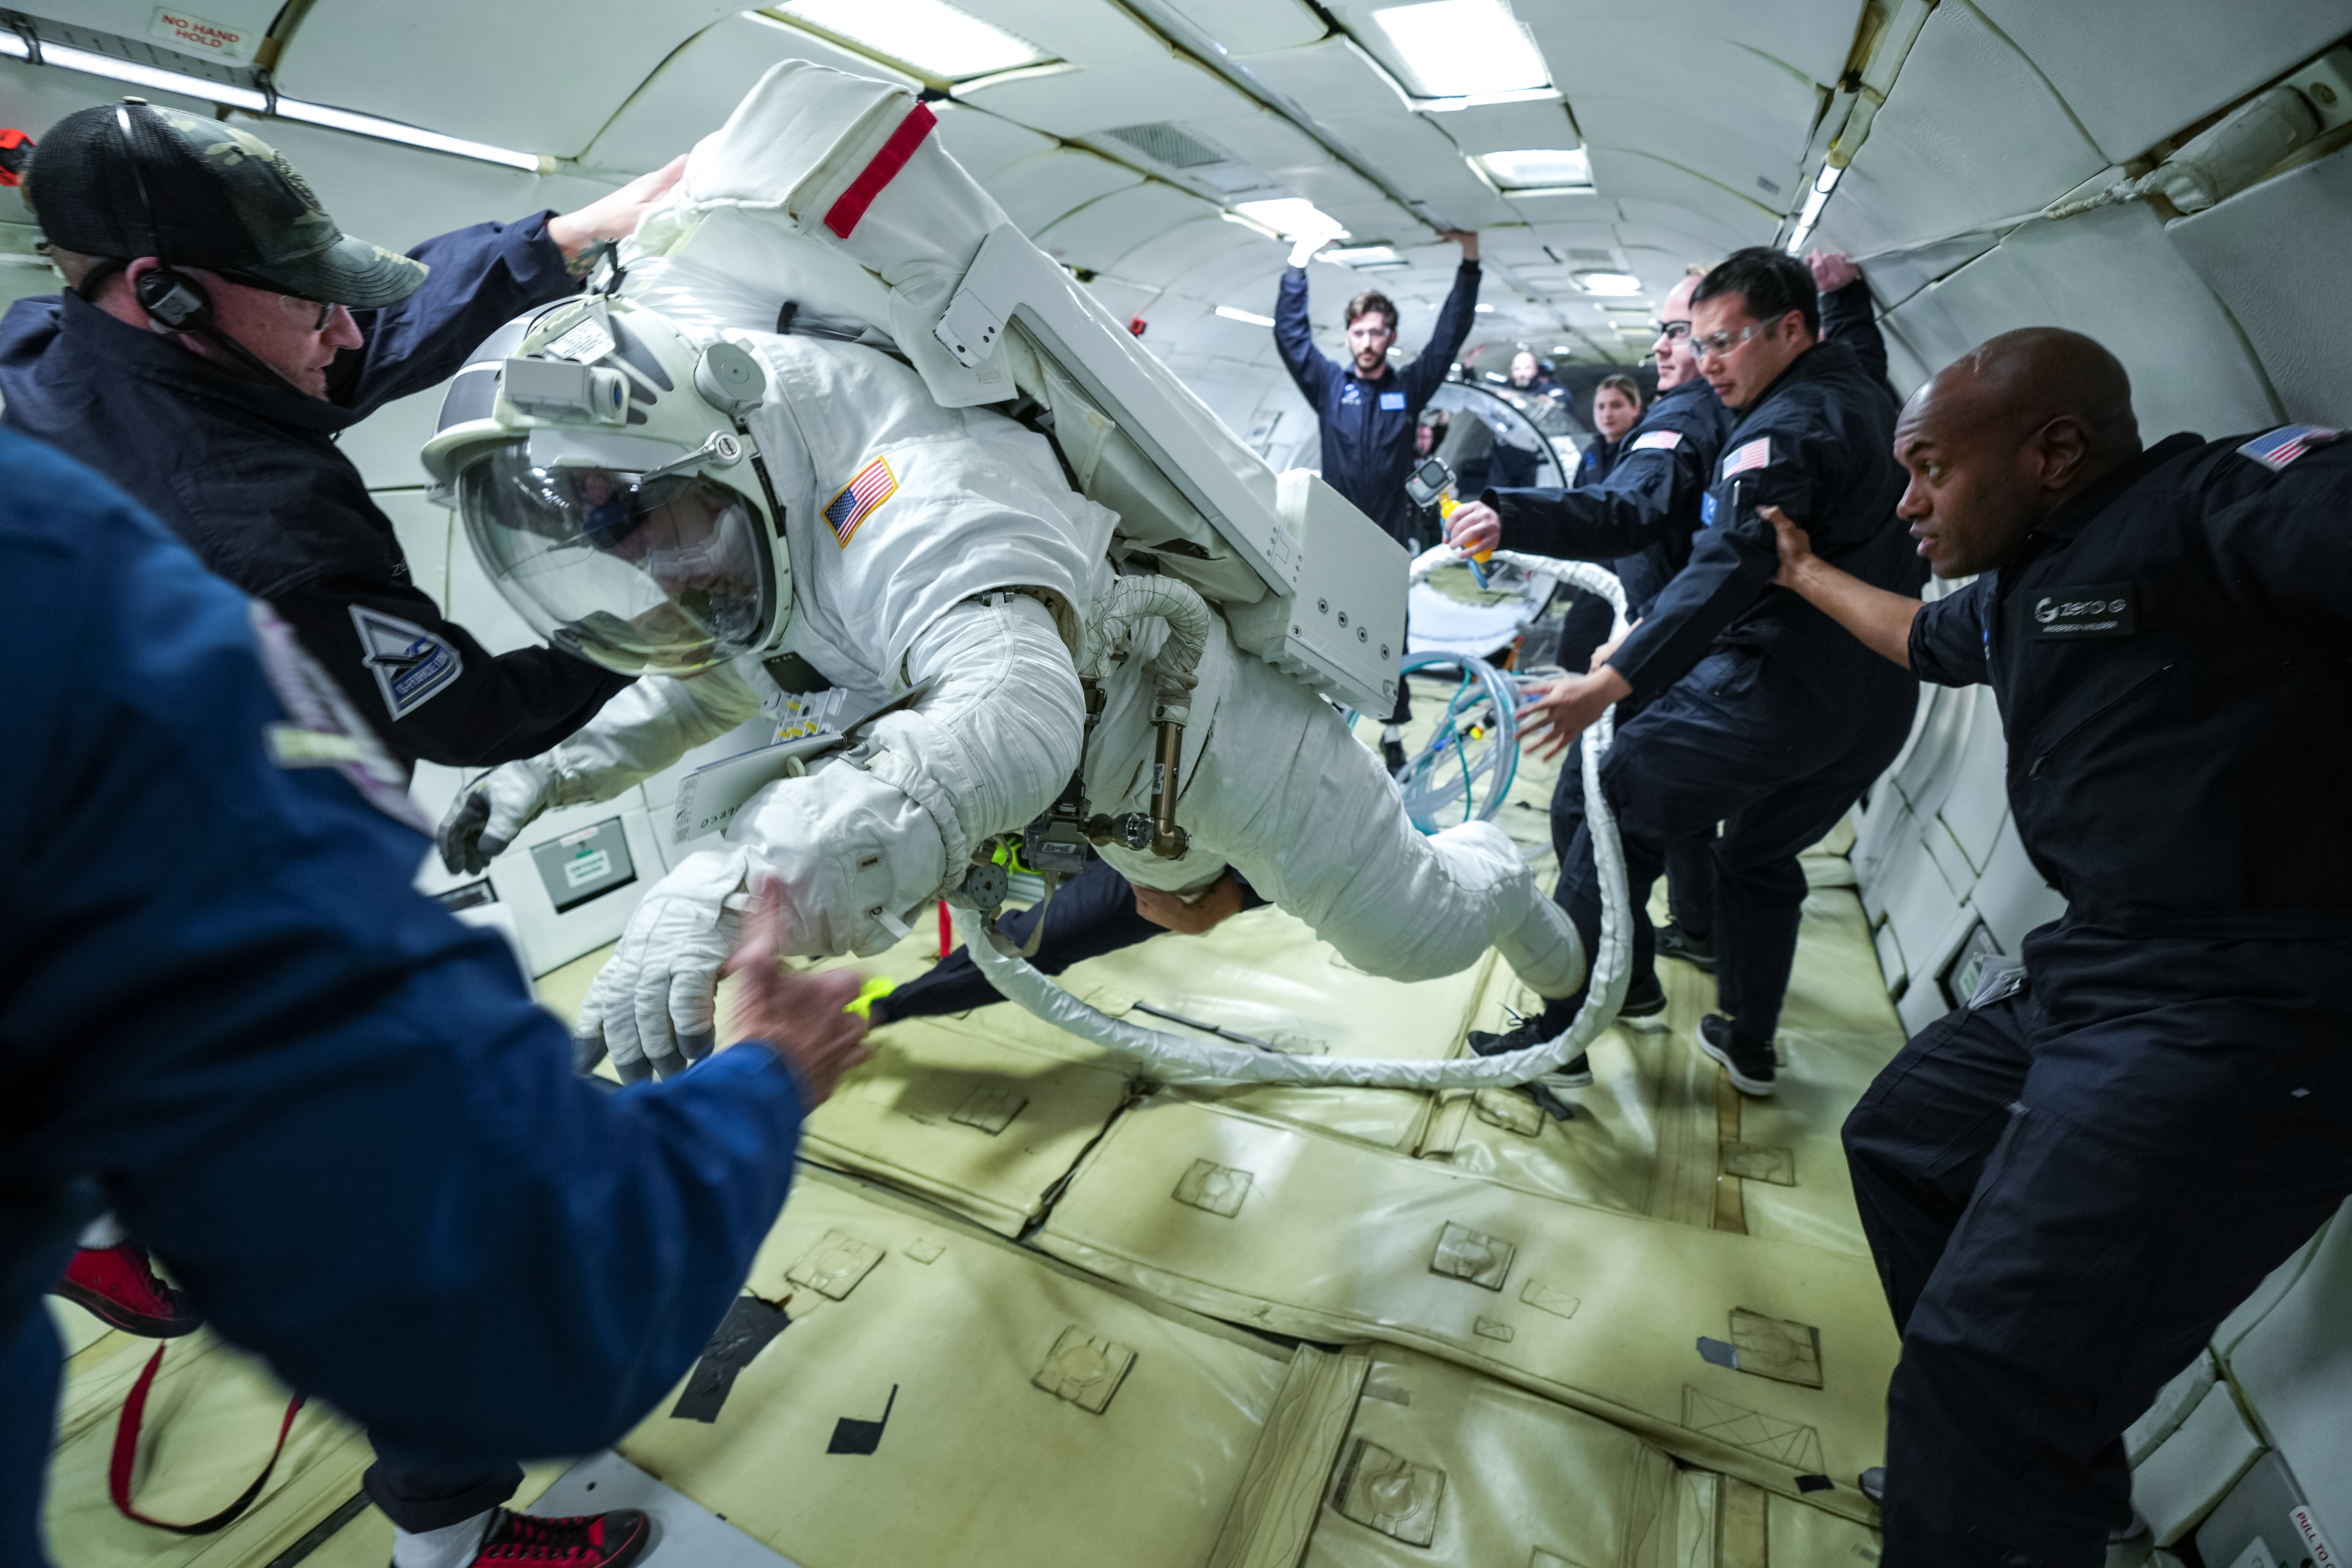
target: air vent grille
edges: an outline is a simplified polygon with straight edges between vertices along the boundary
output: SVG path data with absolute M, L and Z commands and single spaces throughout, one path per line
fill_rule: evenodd
M 1107 134 L 1171 168 L 1188 169 L 1227 162 L 1229 155 L 1170 122 L 1155 122 L 1109 130 Z

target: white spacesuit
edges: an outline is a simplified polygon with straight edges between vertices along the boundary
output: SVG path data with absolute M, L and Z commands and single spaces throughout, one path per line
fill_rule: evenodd
M 866 726 L 854 745 L 758 791 L 725 830 L 727 848 L 692 855 L 649 891 L 588 995 L 578 1028 L 630 1076 L 677 1069 L 710 1043 L 713 988 L 755 874 L 782 879 L 797 952 L 872 953 L 897 941 L 929 900 L 956 892 L 982 841 L 1028 826 L 1061 795 L 1080 763 L 1092 812 L 1142 811 L 1153 790 L 1161 624 L 1112 627 L 1116 514 L 1072 489 L 1047 437 L 988 407 L 942 405 L 938 345 L 902 356 L 877 344 L 941 302 L 939 279 L 845 274 L 790 227 L 791 203 L 777 197 L 773 255 L 745 244 L 744 170 L 724 163 L 773 77 L 693 156 L 674 204 L 723 220 L 698 237 L 690 216 L 647 223 L 655 245 L 620 300 L 532 324 L 487 346 L 477 365 L 506 372 L 498 390 L 455 384 L 427 463 L 453 484 L 477 549 L 503 592 L 548 635 L 621 668 L 693 671 L 647 675 L 554 752 L 504 766 L 458 798 L 441 837 L 452 863 L 499 849 L 544 808 L 609 797 L 751 718 L 775 691 L 766 664 L 793 654 L 845 692 L 852 713 L 921 688 L 919 700 Z M 1099 849 L 1133 883 L 1179 891 L 1205 886 L 1230 865 L 1364 970 L 1407 981 L 1454 973 L 1493 945 L 1538 993 L 1562 996 L 1581 984 L 1585 962 L 1574 932 L 1499 831 L 1481 823 L 1427 838 L 1414 829 L 1379 763 L 1321 697 L 1234 643 L 1214 614 L 1199 616 L 1174 813 L 1190 843 L 1172 858 L 1113 843 Z M 993 208 L 932 140 L 897 160 L 919 176 L 931 159 L 984 235 Z M 549 362 L 586 391 L 537 395 L 527 383 Z M 1080 669 L 1098 675 L 1104 704 L 1089 736 Z M 627 458 L 627 442 L 650 436 L 677 456 Z M 854 163 L 824 173 L 835 190 L 856 188 Z M 784 289 L 817 297 L 819 306 L 783 310 Z M 728 342 L 757 360 L 753 371 L 725 362 Z M 791 100 L 807 113 L 807 75 Z

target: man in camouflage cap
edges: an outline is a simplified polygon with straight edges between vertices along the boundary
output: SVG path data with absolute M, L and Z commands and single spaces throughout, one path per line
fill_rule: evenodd
M 159 515 L 214 573 L 273 606 L 403 760 L 482 766 L 535 754 L 571 734 L 627 681 L 581 658 L 541 646 L 493 657 L 415 584 L 392 525 L 332 438 L 389 401 L 445 381 L 491 331 L 522 311 L 575 292 L 597 246 L 632 232 L 643 209 L 676 182 L 683 159 L 569 215 L 474 225 L 398 255 L 343 234 L 289 163 L 250 133 L 209 118 L 129 100 L 69 114 L 39 139 L 24 186 L 70 291 L 18 300 L 0 321 L 0 389 L 6 424 L 80 458 Z M 396 1526 L 396 1568 L 450 1568 L 521 1560 L 618 1568 L 646 1550 L 644 1516 L 627 1511 L 573 1520 L 526 1521 L 498 1510 L 522 1479 L 513 1464 L 450 1463 L 381 1445 L 366 1489 Z M 163 1336 L 189 1332 L 198 1319 L 183 1296 L 156 1278 L 142 1247 L 106 1220 L 88 1235 L 58 1290 L 129 1331 Z
M 70 291 L 17 301 L 0 322 L 0 387 L 7 424 L 92 466 L 156 513 L 218 574 L 275 606 L 403 759 L 476 767 L 537 753 L 577 730 L 626 680 L 549 647 L 492 656 L 415 585 L 390 522 L 333 438 L 386 403 L 444 381 L 496 327 L 530 308 L 575 292 L 597 246 L 633 231 L 639 213 L 676 180 L 677 163 L 570 214 L 476 225 L 425 242 L 405 257 L 343 234 L 287 159 L 248 132 L 219 121 L 130 100 L 70 113 L 39 139 L 24 187 Z

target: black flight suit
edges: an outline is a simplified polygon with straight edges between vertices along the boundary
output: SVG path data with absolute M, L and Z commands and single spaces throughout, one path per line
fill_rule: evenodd
M 1916 685 L 1812 606 L 1771 581 L 1779 567 L 1775 532 L 1754 509 L 1774 504 L 1809 530 L 1821 556 L 1879 587 L 1908 594 L 1922 578 L 1907 531 L 1892 511 L 1905 481 L 1890 452 L 1895 407 L 1848 345 L 1824 342 L 1805 352 L 1737 419 L 1699 505 L 1702 526 L 1685 567 L 1669 582 L 1611 661 L 1643 709 L 1620 728 L 1601 769 L 1622 840 L 1632 898 L 1635 978 L 1652 973 L 1654 940 L 1645 904 L 1671 847 L 1724 824 L 1712 849 L 1718 998 L 1738 1037 L 1759 1047 L 1771 1041 L 1790 969 L 1807 881 L 1797 857 L 1826 833 L 1899 751 L 1916 707 Z M 1563 767 L 1554 834 L 1564 838 L 1558 900 L 1596 952 L 1601 910 L 1578 767 Z M 1647 548 L 1648 503 L 1606 488 L 1579 502 L 1625 528 L 1622 548 Z M 1578 998 L 1547 1006 L 1544 1026 L 1565 1027 Z
M 1922 680 L 1993 686 L 2009 740 L 2008 799 L 2023 847 L 2070 910 L 2023 939 L 2024 980 L 1930 1025 L 1880 1074 L 1843 1131 L 1856 1199 L 1904 1344 L 1889 1395 L 1885 1557 L 1908 1568 L 1944 1564 L 2097 1564 L 2105 1532 L 2129 1517 L 2129 1478 L 2120 1436 L 2236 1306 L 2352 1193 L 2352 816 L 2342 805 L 2352 765 L 2352 442 L 2300 446 L 2290 429 L 2248 442 L 2173 436 L 2051 514 L 2015 562 L 1923 608 L 1911 626 L 1909 664 Z
M 0 388 L 8 426 L 48 443 L 108 478 L 163 520 L 215 574 L 273 605 L 401 758 L 474 767 L 535 755 L 572 734 L 629 679 L 544 646 L 492 657 L 415 585 L 393 527 L 334 437 L 387 403 L 447 380 L 494 330 L 524 310 L 578 291 L 541 215 L 518 223 L 478 225 L 426 241 L 411 253 L 432 268 L 422 287 L 397 305 L 354 313 L 366 342 L 330 365 L 326 400 L 204 358 L 163 337 L 114 319 L 70 293 L 18 300 L 0 322 Z
M 1657 395 L 1640 422 L 1617 445 L 1614 462 L 1602 484 L 1566 491 L 1491 489 L 1482 498 L 1502 520 L 1502 548 L 1564 558 L 1609 563 L 1625 590 L 1629 620 L 1641 618 L 1664 586 L 1688 562 L 1707 485 L 1735 418 L 1705 379 L 1695 377 Z M 1667 847 L 1668 892 L 1675 923 L 1696 938 L 1709 938 L 1713 930 L 1712 823 L 1704 833 Z M 1612 629 L 1612 607 L 1597 595 L 1580 596 L 1562 622 L 1558 661 L 1571 672 L 1581 672 Z M 1562 767 L 1550 815 L 1556 853 L 1564 858 L 1582 820 L 1580 769 Z M 1587 488 L 1642 501 L 1640 513 L 1587 500 Z

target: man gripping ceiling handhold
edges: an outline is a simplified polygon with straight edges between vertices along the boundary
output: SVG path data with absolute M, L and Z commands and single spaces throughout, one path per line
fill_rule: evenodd
M 1234 869 L 1365 971 L 1407 981 L 1460 971 L 1492 945 L 1546 997 L 1574 994 L 1585 976 L 1582 944 L 1500 831 L 1483 823 L 1421 836 L 1377 762 L 1314 690 L 1236 646 L 1224 622 L 1184 583 L 1147 571 L 1118 542 L 1135 524 L 1070 487 L 1069 448 L 994 410 L 929 331 L 1002 212 L 929 135 L 930 112 L 898 89 L 793 61 L 777 68 L 693 155 L 673 196 L 641 227 L 624 287 L 511 322 L 452 384 L 425 461 L 452 491 L 477 553 L 503 595 L 550 639 L 613 668 L 648 675 L 562 746 L 499 769 L 457 797 L 439 837 L 451 868 L 478 868 L 545 808 L 611 797 L 752 718 L 779 689 L 819 673 L 856 713 L 909 698 L 798 775 L 767 784 L 735 814 L 721 847 L 689 855 L 647 893 L 587 996 L 577 1025 L 584 1062 L 609 1052 L 625 1078 L 677 1071 L 711 1046 L 714 985 L 755 868 L 782 877 L 798 952 L 871 954 L 895 942 L 930 900 L 960 897 L 978 848 L 1041 817 L 1079 777 L 1091 812 L 1145 821 L 1171 710 L 1184 721 L 1171 788 L 1175 831 L 1099 849 L 1136 886 L 1186 893 Z M 1188 392 L 1180 414 L 1220 440 L 1268 496 L 1274 479 Z

